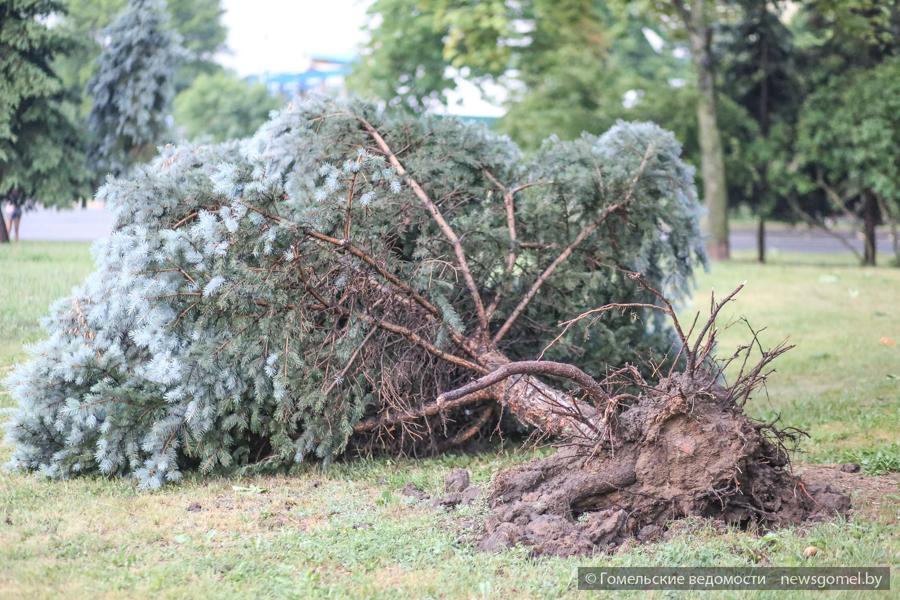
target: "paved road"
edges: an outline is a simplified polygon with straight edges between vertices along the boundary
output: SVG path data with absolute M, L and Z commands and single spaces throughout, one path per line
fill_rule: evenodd
M 24 213 L 20 227 L 20 239 L 25 240 L 56 241 L 93 241 L 106 235 L 111 231 L 113 223 L 112 215 L 106 210 L 99 207 L 94 206 L 84 209 L 58 210 L 38 209 Z M 9 214 L 7 209 L 3 216 L 9 226 Z
M 847 247 L 839 240 L 817 229 L 811 229 L 803 226 L 790 229 L 771 229 L 767 231 L 766 240 L 767 249 L 785 252 L 835 253 L 849 253 Z M 752 229 L 733 229 L 730 234 L 730 239 L 733 250 L 756 250 L 756 232 Z M 891 238 L 888 232 L 879 232 L 877 243 L 877 250 L 879 255 L 893 255 Z M 861 234 L 843 233 L 841 237 L 850 242 L 861 254 L 863 251 L 863 240 Z
M 41 209 L 26 213 L 22 221 L 20 232 L 22 240 L 47 240 L 88 241 L 97 239 L 107 234 L 112 229 L 112 218 L 109 212 L 97 206 L 92 206 L 86 209 L 77 209 L 60 211 Z M 805 227 L 800 227 L 793 229 L 771 228 L 767 236 L 767 249 L 785 252 L 808 252 L 819 253 L 848 252 L 840 241 L 818 230 L 811 230 Z M 755 250 L 755 232 L 751 229 L 736 229 L 730 234 L 733 250 Z M 879 254 L 888 255 L 892 253 L 890 236 L 885 232 L 878 238 Z M 859 235 L 846 234 L 846 238 L 862 252 L 862 241 Z

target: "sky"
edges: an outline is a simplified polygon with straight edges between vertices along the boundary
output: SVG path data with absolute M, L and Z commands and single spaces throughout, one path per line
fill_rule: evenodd
M 267 73 L 298 72 L 308 68 L 310 56 L 330 56 L 353 57 L 366 39 L 366 33 L 362 29 L 367 20 L 366 11 L 372 0 L 224 0 L 224 22 L 229 32 L 227 40 L 228 51 L 219 56 L 219 61 L 242 76 Z M 455 114 L 486 116 L 500 116 L 504 112 L 497 103 L 485 101 L 476 87 L 463 81 L 458 81 L 459 89 L 448 95 L 448 112 Z M 498 97 L 502 94 L 497 88 L 491 92 Z
M 353 56 L 366 37 L 362 29 L 366 19 L 366 9 L 370 0 L 224 0 L 225 13 L 224 21 L 229 31 L 227 42 L 229 52 L 219 57 L 222 63 L 243 75 L 259 74 L 267 72 L 294 72 L 306 70 L 310 55 L 321 55 Z

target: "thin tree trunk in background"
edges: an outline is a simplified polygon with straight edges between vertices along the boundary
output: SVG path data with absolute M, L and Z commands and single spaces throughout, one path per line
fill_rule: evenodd
M 766 263 L 766 240 L 765 217 L 762 213 L 758 216 L 757 235 L 757 259 L 759 263 Z
M 762 264 L 766 262 L 766 239 L 765 223 L 768 192 L 769 194 L 767 163 L 763 162 L 761 169 L 757 198 L 758 223 L 757 230 L 757 261 Z M 768 138 L 769 131 L 768 82 L 768 47 L 765 37 L 762 42 L 760 62 L 760 69 L 762 73 L 760 94 L 758 110 L 758 119 L 763 137 Z M 766 4 L 762 2 L 763 20 L 767 9 Z
M 864 252 L 863 265 L 870 266 L 876 266 L 876 261 L 877 245 L 876 230 L 878 215 L 878 208 L 874 193 L 867 190 L 864 194 Z
M 10 243 L 9 234 L 6 225 L 2 210 L 2 205 L 0 205 L 0 243 Z
M 883 220 L 889 222 L 892 240 L 892 247 L 894 255 L 894 266 L 900 267 L 900 232 L 898 232 L 898 220 L 893 210 L 889 209 L 887 203 L 882 197 L 875 195 Z
M 900 267 L 900 234 L 898 234 L 898 229 L 896 220 L 891 219 L 890 224 L 892 239 L 892 243 L 895 260 L 894 258 L 895 266 Z
M 729 233 L 727 214 L 727 193 L 725 175 L 724 158 L 720 133 L 717 121 L 713 58 L 710 49 L 712 32 L 706 20 L 705 8 L 706 0 L 692 0 L 689 14 L 685 16 L 690 40 L 692 60 L 697 72 L 698 90 L 698 100 L 697 109 L 699 129 L 699 144 L 701 151 L 701 169 L 703 177 L 704 199 L 708 212 L 709 242 L 709 254 L 712 259 L 721 260 L 730 258 Z

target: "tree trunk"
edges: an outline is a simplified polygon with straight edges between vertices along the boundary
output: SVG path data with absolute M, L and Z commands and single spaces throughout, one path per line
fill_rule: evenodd
M 875 195 L 883 220 L 889 223 L 891 234 L 893 254 L 894 254 L 894 266 L 900 267 L 900 232 L 898 232 L 898 220 L 893 210 L 889 208 L 888 203 L 882 197 Z
M 757 233 L 757 259 L 759 263 L 766 263 L 766 240 L 765 217 L 762 213 L 758 216 Z
M 5 221 L 2 210 L 2 205 L 0 205 L 0 243 L 10 243 L 9 233 L 7 229 Z
M 592 427 L 600 426 L 600 419 L 595 408 L 574 398 L 571 394 L 547 384 L 533 374 L 524 373 L 506 378 L 490 387 L 490 395 L 522 422 L 536 428 L 544 434 L 554 436 L 565 435 L 577 438 L 591 435 Z M 488 368 L 492 371 L 509 364 L 510 360 L 498 352 L 493 352 L 483 357 Z M 569 367 L 576 371 L 581 371 L 569 365 L 562 365 L 562 368 Z M 546 362 L 547 365 L 559 363 Z
M 898 235 L 898 231 L 897 222 L 892 219 L 891 224 L 892 243 L 895 257 L 895 266 L 900 267 L 900 235 Z
M 760 181 L 757 187 L 757 206 L 758 216 L 757 239 L 757 258 L 759 263 L 764 264 L 766 260 L 765 220 L 767 212 L 768 181 L 767 162 L 761 165 Z M 768 101 L 769 97 L 768 86 L 768 45 L 764 37 L 762 44 L 760 60 L 761 84 L 757 118 L 763 137 L 767 139 L 769 132 L 769 112 Z M 762 12 L 761 16 L 764 20 L 768 9 L 764 2 L 759 6 Z
M 878 210 L 877 201 L 873 192 L 867 190 L 864 194 L 864 249 L 863 266 L 875 266 L 876 262 L 877 244 L 876 229 L 878 218 Z
M 713 58 L 710 49 L 711 37 L 712 33 L 706 21 L 705 0 L 692 0 L 689 21 L 686 25 L 689 33 L 692 60 L 697 72 L 698 90 L 698 100 L 697 109 L 699 129 L 699 144 L 701 152 L 701 169 L 703 177 L 704 199 L 708 211 L 709 243 L 709 254 L 712 259 L 721 260 L 730 258 L 729 233 L 727 215 L 727 193 L 723 152 L 720 133 L 717 121 Z
M 545 383 L 539 376 L 557 377 L 575 382 L 587 395 L 597 399 L 606 399 L 595 380 L 573 365 L 551 361 L 524 361 L 512 362 L 497 350 L 488 350 L 479 355 L 479 361 L 487 369 L 488 373 L 459 388 L 442 393 L 433 403 L 410 410 L 389 410 L 355 425 L 353 430 L 358 433 L 369 432 L 378 428 L 419 418 L 438 415 L 446 411 L 491 400 L 500 405 L 501 409 L 514 415 L 519 421 L 540 431 L 542 435 L 566 437 L 570 439 L 594 439 L 604 423 L 603 417 L 592 405 L 577 398 L 574 394 Z

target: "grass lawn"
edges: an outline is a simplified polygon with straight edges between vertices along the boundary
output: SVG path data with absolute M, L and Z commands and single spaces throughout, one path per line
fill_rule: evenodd
M 432 460 L 357 460 L 326 467 L 304 465 L 288 475 L 193 479 L 156 493 L 138 493 L 130 481 L 93 478 L 51 483 L 28 475 L 0 472 L 0 598 L 156 596 L 166 598 L 372 597 L 529 598 L 582 597 L 574 588 L 575 567 L 602 563 L 625 566 L 896 565 L 899 552 L 898 496 L 887 497 L 850 521 L 821 523 L 759 536 L 694 520 L 677 523 L 669 540 L 586 559 L 531 559 L 520 549 L 497 554 L 482 554 L 469 545 L 465 525 L 479 518 L 479 507 L 447 513 L 408 500 L 398 492 L 409 481 L 434 494 L 451 467 L 469 468 L 476 482 L 486 483 L 499 468 L 529 458 L 528 453 L 511 447 L 476 456 L 448 456 Z M 765 267 L 740 258 L 701 275 L 692 310 L 706 309 L 710 287 L 721 295 L 746 279 L 747 287 L 727 314 L 747 316 L 755 327 L 766 326 L 762 339 L 771 344 L 787 337 L 798 346 L 777 363 L 778 372 L 770 381 L 768 398 L 757 398 L 751 409 L 758 416 L 782 415 L 782 422 L 806 429 L 811 435 L 798 459 L 807 462 L 860 462 L 868 473 L 900 471 L 900 270 L 857 268 L 849 257 L 781 255 Z M 41 337 L 38 321 L 52 301 L 68 292 L 92 268 L 87 244 L 24 243 L 0 248 L 0 377 L 26 355 L 22 346 Z M 723 350 L 746 338 L 738 325 L 723 332 Z M 631 592 L 642 597 L 672 597 L 676 592 Z M 803 549 L 812 544 L 821 550 L 813 559 L 803 559 Z M 5 391 L 0 391 L 0 408 L 12 405 Z M 7 460 L 10 449 L 0 446 L 0 463 Z M 755 592 L 753 596 L 775 596 L 777 592 Z M 862 594 L 834 592 L 847 598 Z

